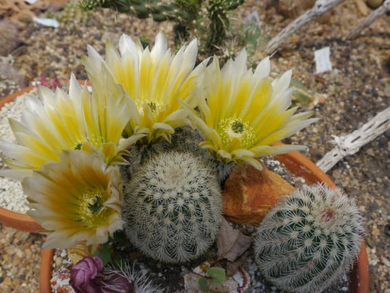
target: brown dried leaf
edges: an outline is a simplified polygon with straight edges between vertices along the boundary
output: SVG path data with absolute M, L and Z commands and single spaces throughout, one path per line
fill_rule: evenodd
M 220 258 L 224 258 L 232 262 L 233 262 L 238 258 L 246 251 L 248 250 L 252 243 L 251 237 L 242 234 L 240 231 L 233 228 L 231 226 L 225 219 L 223 219 L 220 231 L 217 238 L 218 256 Z
M 243 265 L 246 261 L 248 257 L 248 251 L 247 251 L 244 253 L 238 258 L 233 262 L 227 261 L 227 263 L 226 272 L 227 276 L 232 276 L 238 271 L 239 267 Z

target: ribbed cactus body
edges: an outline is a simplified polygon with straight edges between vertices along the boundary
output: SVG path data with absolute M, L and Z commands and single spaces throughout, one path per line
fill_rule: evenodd
M 124 209 L 125 231 L 130 242 L 148 256 L 161 261 L 171 263 L 182 263 L 198 257 L 206 251 L 212 244 L 218 232 L 222 218 L 222 200 L 220 188 L 214 172 L 201 159 L 190 153 L 169 152 L 160 154 L 143 163 L 139 169 L 125 187 L 125 204 Z
M 349 198 L 338 189 L 329 189 L 321 185 L 315 186 L 305 186 L 290 195 L 283 198 L 264 219 L 254 236 L 256 261 L 263 275 L 278 287 L 290 292 L 317 292 L 323 290 L 335 282 L 350 269 L 359 252 L 363 232 L 362 219 L 353 200 Z

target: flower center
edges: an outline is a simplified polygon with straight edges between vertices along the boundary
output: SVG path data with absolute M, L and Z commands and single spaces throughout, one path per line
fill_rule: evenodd
M 227 118 L 220 121 L 217 128 L 222 140 L 223 145 L 228 149 L 233 141 L 239 141 L 240 145 L 234 148 L 236 149 L 241 148 L 250 148 L 254 144 L 255 140 L 255 132 L 253 128 L 247 123 L 236 117 Z
M 152 113 L 152 115 L 157 115 L 166 107 L 162 103 L 154 101 L 149 101 L 139 100 L 141 101 L 136 101 L 136 106 L 140 115 L 144 115 L 145 110 L 144 112 L 145 103 L 148 105 Z
M 152 102 L 149 102 L 148 105 L 151 109 L 152 112 L 156 112 L 157 108 L 157 107 L 156 103 Z
M 74 150 L 81 150 L 83 144 L 88 143 L 89 143 L 98 148 L 99 148 L 102 142 L 104 142 L 104 138 L 103 140 L 100 136 L 97 136 L 93 134 L 90 138 L 83 137 L 83 138 L 77 140 L 73 147 Z
M 99 226 L 105 223 L 110 213 L 110 208 L 104 206 L 104 202 L 109 198 L 109 194 L 106 190 L 100 189 L 85 189 L 80 198 L 78 216 L 79 214 L 79 222 L 83 225 L 87 227 L 92 228 Z
M 244 129 L 244 124 L 242 122 L 238 121 L 234 121 L 231 125 L 231 127 L 232 131 L 238 134 L 239 132 L 239 134 L 243 133 Z
M 103 202 L 101 197 L 99 196 L 97 196 L 91 199 L 89 204 L 88 207 L 91 213 L 94 215 L 98 214 L 102 209 L 103 207 Z

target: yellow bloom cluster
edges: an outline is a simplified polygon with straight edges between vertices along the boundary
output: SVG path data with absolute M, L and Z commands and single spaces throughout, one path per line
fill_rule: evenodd
M 17 144 L 0 141 L 4 162 L 13 169 L 0 171 L 0 175 L 12 177 L 21 180 L 32 209 L 29 214 L 42 225 L 49 235 L 47 247 L 67 248 L 81 242 L 93 245 L 104 243 L 115 230 L 121 229 L 122 223 L 121 215 L 123 198 L 118 164 L 126 163 L 124 156 L 132 144 L 151 144 L 164 139 L 169 141 L 176 128 L 188 125 L 198 128 L 205 140 L 199 146 L 213 152 L 217 158 L 227 163 L 248 163 L 260 169 L 259 157 L 303 149 L 303 146 L 270 146 L 275 142 L 295 133 L 316 119 L 308 119 L 310 112 L 295 114 L 297 108 L 290 108 L 292 91 L 290 87 L 291 71 L 272 81 L 269 77 L 270 67 L 269 58 L 263 59 L 254 72 L 246 67 L 247 54 L 243 50 L 235 60 L 231 59 L 221 69 L 217 57 L 208 65 L 209 59 L 195 67 L 197 55 L 197 44 L 196 39 L 173 55 L 169 48 L 164 34 L 159 33 L 153 49 L 143 48 L 139 40 L 123 35 L 119 42 L 119 51 L 108 41 L 104 60 L 92 47 L 88 47 L 88 57 L 84 57 L 83 61 L 92 84 L 92 93 L 86 85 L 80 85 L 72 74 L 68 93 L 58 89 L 55 93 L 44 87 L 39 87 L 39 97 L 28 96 L 26 100 L 27 108 L 22 117 L 22 122 L 10 120 L 10 124 L 17 140 Z

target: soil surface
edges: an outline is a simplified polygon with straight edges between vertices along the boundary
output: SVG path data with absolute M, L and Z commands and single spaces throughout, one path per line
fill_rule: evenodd
M 390 16 L 384 16 L 363 32 L 361 36 L 351 41 L 346 41 L 342 38 L 364 18 L 353 1 L 347 1 L 318 22 L 312 22 L 290 39 L 281 52 L 272 57 L 273 72 L 280 73 L 290 68 L 294 69 L 293 77 L 317 95 L 317 104 L 302 105 L 302 109 L 313 109 L 320 121 L 297 134 L 286 142 L 306 144 L 310 150 L 305 154 L 315 163 L 333 148 L 332 135 L 345 135 L 360 127 L 381 111 L 390 106 Z M 90 15 L 87 22 L 79 23 L 62 23 L 58 29 L 40 27 L 31 23 L 21 29 L 22 46 L 12 54 L 14 61 L 13 66 L 31 82 L 39 79 L 39 75 L 43 74 L 48 78 L 68 79 L 71 72 L 75 73 L 79 79 L 87 78 L 81 64 L 80 57 L 86 53 L 86 45 L 91 43 L 99 52 L 104 53 L 104 42 L 109 37 L 115 44 L 121 33 L 141 36 L 151 40 L 159 30 L 167 31 L 169 39 L 173 40 L 172 27 L 169 23 L 157 24 L 150 20 L 141 21 L 127 15 L 109 11 L 98 11 Z M 344 159 L 328 172 L 331 178 L 351 196 L 355 198 L 366 219 L 366 240 L 370 274 L 370 292 L 390 293 L 390 130 L 363 147 L 358 153 Z M 39 265 L 42 240 L 41 236 L 20 232 L 0 226 L 0 292 L 38 292 Z M 235 13 L 236 18 L 244 17 L 256 9 L 259 14 L 264 34 L 274 36 L 292 20 L 279 15 L 271 4 L 266 11 L 266 1 L 258 1 L 250 0 Z M 314 50 L 330 46 L 333 71 L 315 75 Z M 18 85 L 2 71 L 0 77 L 0 98 L 18 89 Z M 258 49 L 251 59 L 258 60 L 266 55 Z

